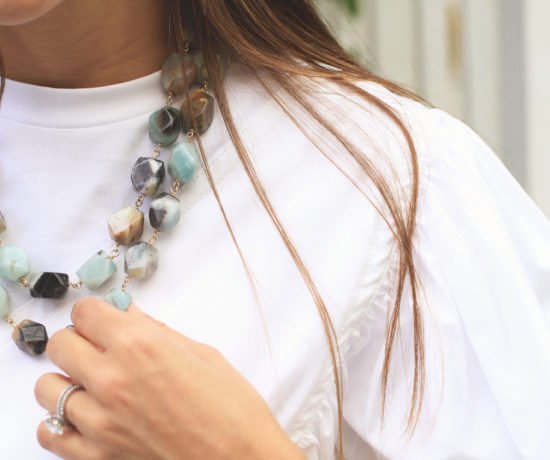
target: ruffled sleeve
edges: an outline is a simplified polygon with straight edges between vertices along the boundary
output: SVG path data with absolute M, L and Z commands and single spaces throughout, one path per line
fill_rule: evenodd
M 404 435 L 412 385 L 413 364 L 410 284 L 406 283 L 402 302 L 401 333 L 395 345 L 384 427 L 380 424 L 380 376 L 383 363 L 386 316 L 395 294 L 396 256 L 391 256 L 378 289 L 364 297 L 360 285 L 356 296 L 361 314 L 344 360 L 344 406 L 346 459 L 351 460 L 371 458 L 394 459 L 546 459 L 550 447 L 550 222 L 517 182 L 495 154 L 473 130 L 440 109 L 424 109 L 415 116 L 425 135 L 420 153 L 427 169 L 422 172 L 425 181 L 417 214 L 416 266 L 423 288 L 420 298 L 424 319 L 426 385 L 419 423 L 411 439 Z M 389 229 L 377 244 L 381 260 L 391 244 Z

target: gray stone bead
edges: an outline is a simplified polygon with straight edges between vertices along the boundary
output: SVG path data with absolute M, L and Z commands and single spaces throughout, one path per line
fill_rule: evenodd
M 188 56 L 181 56 L 177 53 L 172 53 L 163 64 L 161 70 L 161 83 L 164 91 L 169 92 L 171 91 L 177 94 L 181 94 L 185 91 L 186 87 L 184 76 L 181 68 L 183 63 L 186 80 L 188 85 L 192 84 L 196 77 L 196 65 L 192 57 Z
M 40 355 L 45 351 L 48 340 L 48 335 L 45 326 L 39 323 L 37 323 L 31 320 L 24 320 L 17 324 L 12 333 L 12 338 L 18 348 L 19 348 L 26 353 L 32 355 Z
M 167 106 L 154 112 L 149 119 L 149 136 L 152 142 L 156 144 L 169 145 L 173 143 L 178 137 L 180 130 L 180 111 L 173 107 Z
M 125 272 L 130 276 L 140 279 L 145 278 L 151 275 L 156 271 L 158 262 L 158 251 L 156 247 L 144 241 L 141 241 L 133 246 L 129 247 L 125 255 Z
M 131 181 L 136 191 L 147 196 L 152 196 L 157 192 L 165 177 L 165 171 L 164 162 L 160 160 L 147 157 L 140 157 L 133 166 L 131 174 Z
M 181 106 L 181 123 L 183 131 L 186 132 L 194 128 L 193 124 L 193 120 L 195 120 L 197 130 L 202 134 L 211 126 L 214 114 L 214 99 L 201 87 L 195 87 L 190 90 L 190 94 L 191 114 L 187 107 L 187 100 L 185 97 Z
M 181 214 L 180 200 L 169 193 L 161 193 L 158 197 L 151 201 L 149 209 L 149 219 L 152 227 L 157 229 L 160 231 L 165 232 L 171 229 L 179 222 Z

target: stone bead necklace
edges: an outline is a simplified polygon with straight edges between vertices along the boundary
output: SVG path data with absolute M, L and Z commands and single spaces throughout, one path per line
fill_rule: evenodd
M 194 125 L 201 135 L 209 128 L 213 120 L 214 100 L 208 93 L 207 73 L 200 51 L 190 52 L 189 43 L 184 54 L 172 53 L 161 67 L 161 84 L 167 95 L 166 105 L 149 116 L 149 137 L 156 146 L 150 156 L 139 157 L 132 168 L 130 176 L 132 186 L 138 194 L 135 203 L 116 212 L 109 217 L 107 224 L 114 245 L 109 251 L 99 250 L 76 271 L 78 281 L 71 282 L 67 273 L 47 272 L 32 272 L 28 256 L 23 248 L 0 241 L 0 277 L 28 288 L 33 298 L 56 299 L 62 298 L 70 288 L 94 290 L 104 285 L 117 271 L 116 259 L 121 254 L 121 247 L 127 247 L 124 257 L 124 270 L 126 274 L 121 287 L 111 289 L 104 299 L 118 309 L 126 311 L 133 300 L 127 289 L 132 279 L 142 279 L 150 276 L 156 271 L 158 260 L 158 251 L 155 244 L 161 233 L 168 232 L 179 223 L 181 212 L 178 192 L 181 186 L 191 180 L 199 166 L 199 158 L 194 140 Z M 10 298 L 5 288 L 0 285 L 0 317 L 12 327 L 12 338 L 19 349 L 31 355 L 40 355 L 45 351 L 48 340 L 48 334 L 45 326 L 29 319 L 16 322 L 11 315 Z M 146 240 L 142 239 L 145 219 L 142 207 L 146 198 L 149 198 L 148 218 L 154 233 Z M 187 113 L 187 102 L 185 96 L 180 109 L 174 107 L 176 97 L 185 93 L 187 80 L 189 84 L 191 113 Z M 170 192 L 158 193 L 166 174 L 166 169 L 172 181 Z M 164 162 L 159 158 L 164 147 L 171 147 L 166 168 Z M 5 217 L 0 212 L 0 234 L 7 229 Z M 181 130 L 186 134 L 187 140 L 176 142 Z

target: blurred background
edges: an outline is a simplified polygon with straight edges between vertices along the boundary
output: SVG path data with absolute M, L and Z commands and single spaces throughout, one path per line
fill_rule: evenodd
M 371 70 L 424 96 L 433 104 L 451 113 L 464 121 L 482 136 L 547 216 L 550 215 L 550 0 L 317 0 L 321 12 L 344 46 Z

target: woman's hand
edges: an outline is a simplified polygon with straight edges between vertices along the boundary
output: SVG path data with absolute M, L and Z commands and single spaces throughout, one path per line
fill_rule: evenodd
M 52 435 L 41 422 L 36 435 L 42 446 L 65 459 L 91 460 L 116 459 L 150 460 L 161 459 L 187 460 L 198 459 L 305 459 L 303 453 L 290 441 L 259 394 L 215 348 L 185 337 L 131 305 L 126 313 L 99 299 L 84 296 L 74 305 L 71 316 L 74 327 L 58 331 L 50 339 L 46 350 L 52 362 L 70 376 L 54 373 L 43 374 L 36 382 L 35 395 L 39 404 L 54 414 L 59 393 L 70 383 L 81 383 L 86 390 L 73 392 L 66 404 L 66 416 L 75 428 L 66 425 L 63 436 Z

